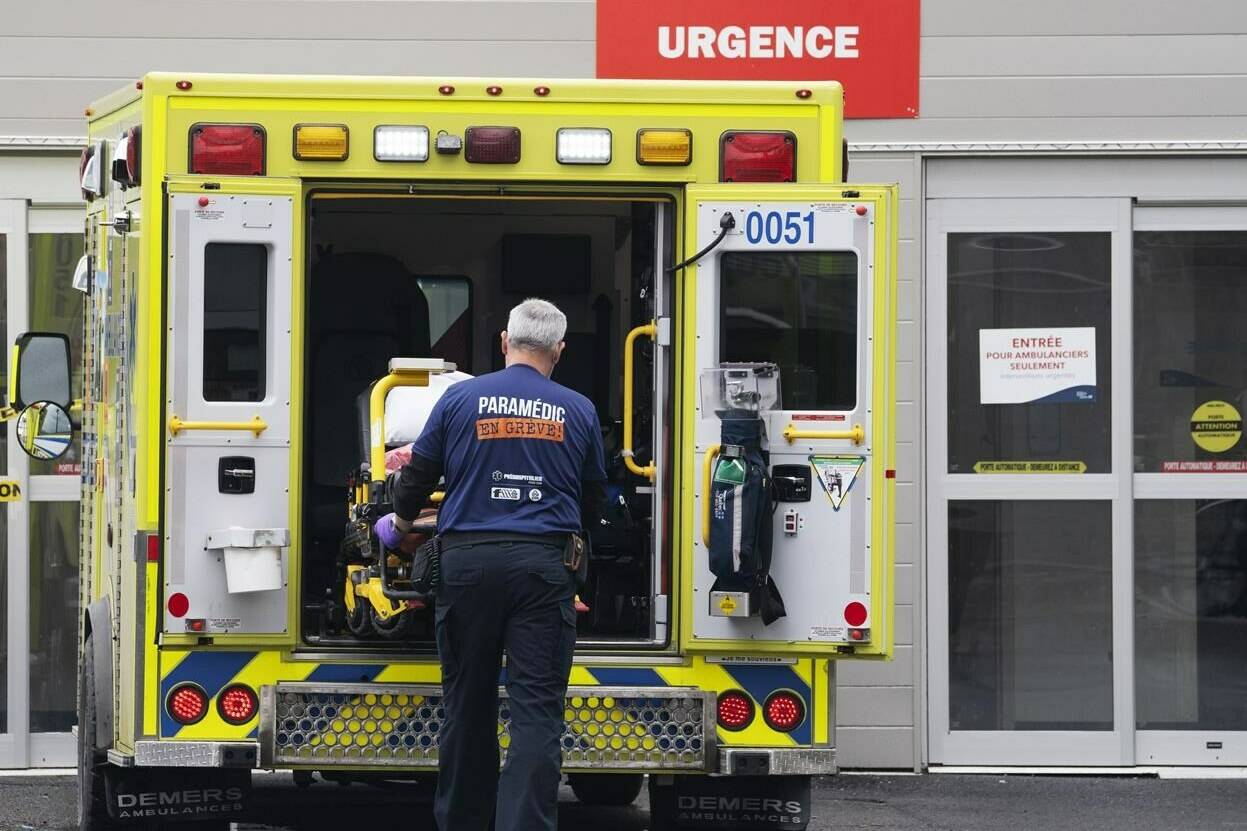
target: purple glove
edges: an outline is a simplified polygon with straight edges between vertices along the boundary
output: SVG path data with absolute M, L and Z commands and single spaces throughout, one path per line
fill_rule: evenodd
M 396 513 L 389 513 L 377 521 L 374 527 L 374 532 L 385 548 L 389 550 L 398 550 L 406 532 L 399 529 L 395 523 Z

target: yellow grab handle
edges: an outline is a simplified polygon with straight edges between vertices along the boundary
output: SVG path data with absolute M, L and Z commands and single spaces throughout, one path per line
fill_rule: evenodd
M 798 439 L 852 440 L 857 446 L 865 442 L 865 429 L 860 424 L 856 424 L 849 430 L 828 431 L 820 430 L 805 430 L 797 428 L 793 423 L 789 423 L 783 432 L 784 438 L 790 443 Z
M 258 416 L 254 416 L 252 420 L 245 422 L 206 421 L 185 421 L 174 414 L 169 419 L 168 425 L 171 436 L 177 436 L 181 431 L 196 430 L 248 431 L 253 433 L 257 438 L 267 429 L 267 424 Z
M 634 474 L 645 477 L 651 482 L 655 479 L 656 469 L 652 461 L 643 467 L 636 463 L 632 447 L 633 433 L 633 356 L 635 339 L 643 335 L 653 340 L 657 337 L 657 326 L 655 321 L 633 328 L 626 337 L 623 355 L 624 362 L 623 429 L 623 446 L 621 454 L 628 469 Z
M 385 479 L 386 473 L 385 457 L 386 453 L 384 430 L 385 403 L 388 392 L 396 387 L 428 386 L 430 373 L 426 370 L 391 370 L 388 374 L 377 381 L 372 388 L 369 401 L 370 443 L 369 461 L 373 481 L 381 481 Z
M 721 445 L 716 443 L 707 447 L 703 461 L 702 490 L 702 542 L 708 550 L 710 539 L 711 491 L 712 473 L 715 459 L 717 459 L 721 449 Z

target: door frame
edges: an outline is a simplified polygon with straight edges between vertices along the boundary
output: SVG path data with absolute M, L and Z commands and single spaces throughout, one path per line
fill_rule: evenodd
M 24 498 L 7 504 L 7 614 L 8 686 L 7 690 L 8 732 L 0 735 L 0 768 L 57 767 L 73 766 L 76 757 L 75 740 L 73 733 L 30 733 L 30 598 L 26 589 L 30 581 L 29 506 L 31 502 L 78 502 L 80 498 L 80 477 L 57 475 L 29 475 L 29 461 L 16 438 L 16 418 L 6 424 L 8 442 L 6 479 L 17 480 Z M 26 200 L 0 200 L 0 232 L 8 236 L 6 302 L 8 308 L 5 359 L 17 334 L 29 330 L 29 295 L 30 265 L 27 251 L 31 233 L 82 233 L 81 208 L 31 206 Z
M 926 230 L 927 406 L 927 642 L 929 758 L 931 764 L 1059 765 L 1078 758 L 1082 765 L 1117 766 L 1134 764 L 1133 609 L 1133 505 L 1131 499 L 1133 392 L 1131 374 L 1131 202 L 1130 198 L 990 198 L 926 199 Z M 996 474 L 989 477 L 947 473 L 948 384 L 947 365 L 947 239 L 949 232 L 1111 232 L 1110 340 L 1111 358 L 1112 401 L 1110 474 L 1050 474 L 1038 477 L 1021 474 Z M 949 731 L 948 613 L 948 502 L 957 499 L 1016 500 L 1091 500 L 1112 502 L 1111 576 L 1114 728 L 1110 731 Z

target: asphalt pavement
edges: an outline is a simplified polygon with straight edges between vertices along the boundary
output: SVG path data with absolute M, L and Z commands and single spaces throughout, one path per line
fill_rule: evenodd
M 878 831 L 1038 831 L 1073 829 L 1092 831 L 1223 831 L 1247 828 L 1247 779 L 1176 780 L 1141 777 L 978 775 L 857 775 L 821 778 L 815 782 L 812 831 L 859 829 Z M 390 827 L 418 831 L 431 828 L 426 791 L 417 786 L 381 787 L 360 784 L 342 785 L 320 782 L 298 791 L 287 775 L 256 776 L 257 813 L 236 831 L 291 828 L 341 831 L 345 828 Z M 74 829 L 75 783 L 71 776 L 29 777 L 0 776 L 0 829 Z M 643 831 L 649 827 L 645 794 L 632 807 L 611 809 L 581 807 L 565 787 L 560 806 L 560 828 L 564 831 Z M 350 806 L 343 804 L 344 788 L 351 790 Z M 365 796 L 367 808 L 360 808 L 355 796 Z

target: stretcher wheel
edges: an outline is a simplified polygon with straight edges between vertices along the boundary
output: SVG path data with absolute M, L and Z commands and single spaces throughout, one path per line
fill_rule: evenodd
M 391 640 L 401 640 L 409 638 L 413 635 L 416 628 L 415 616 L 409 611 L 402 611 L 386 620 L 382 620 L 370 605 L 368 612 L 373 630 L 384 639 Z
M 353 611 L 348 610 L 346 616 L 347 627 L 351 633 L 357 637 L 367 637 L 373 633 L 367 601 L 362 598 L 356 597 Z

